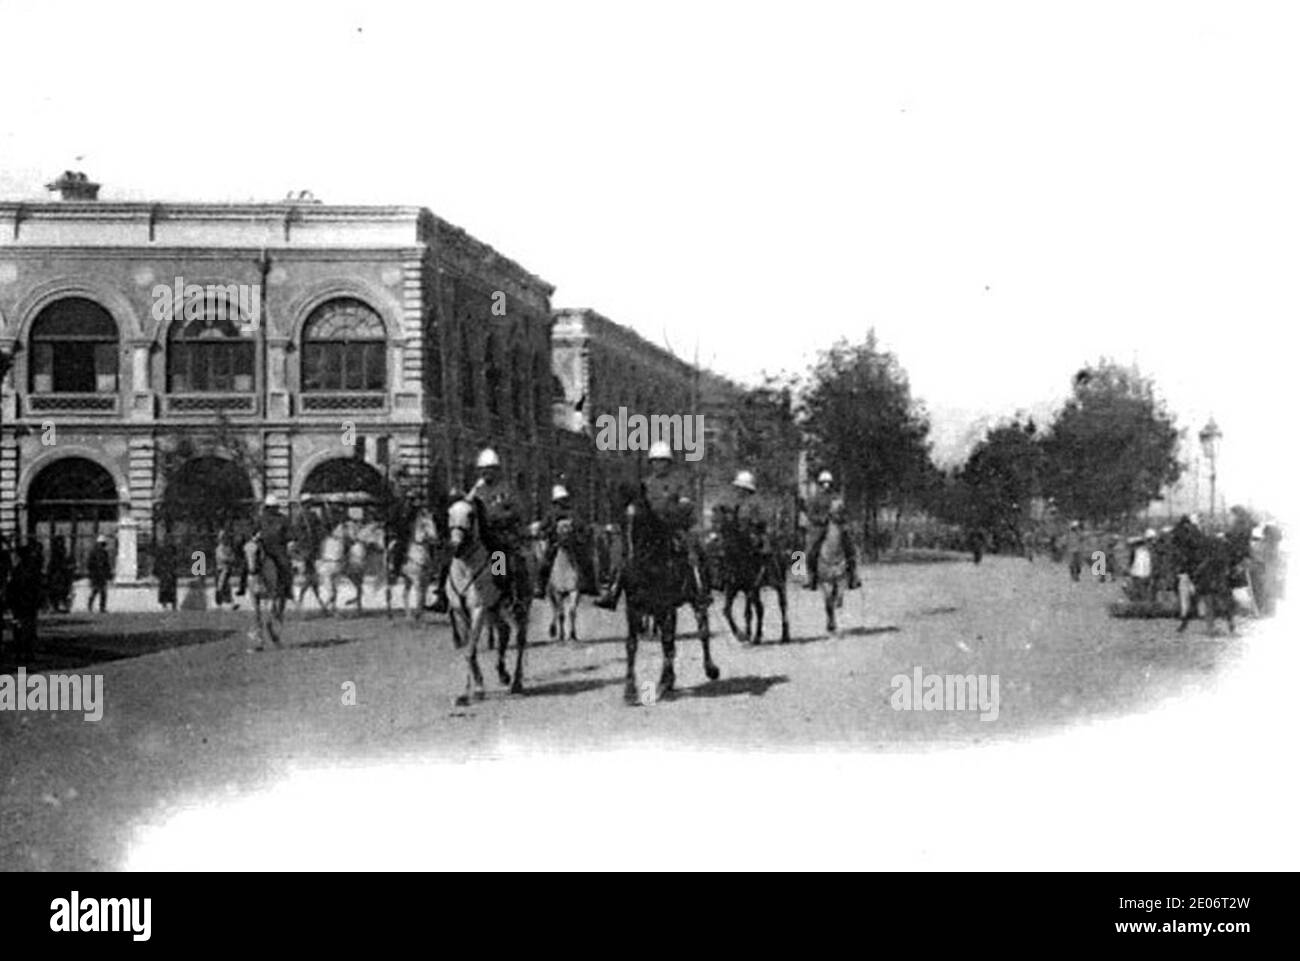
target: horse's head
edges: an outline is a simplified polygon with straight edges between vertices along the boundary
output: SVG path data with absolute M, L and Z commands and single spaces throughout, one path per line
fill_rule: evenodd
M 421 508 L 416 515 L 411 528 L 411 541 L 415 543 L 436 542 L 438 538 L 438 531 L 431 511 L 427 508 Z
M 478 541 L 478 518 L 476 506 L 468 500 L 462 499 L 452 503 L 448 510 L 448 521 L 449 543 L 453 551 L 458 552 Z

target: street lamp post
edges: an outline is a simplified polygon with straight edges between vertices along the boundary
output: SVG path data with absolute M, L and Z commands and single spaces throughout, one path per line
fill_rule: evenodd
M 1222 433 L 1212 416 L 1198 435 L 1202 450 L 1210 465 L 1210 504 L 1209 515 L 1212 519 L 1215 515 L 1216 503 L 1217 458 L 1222 437 Z

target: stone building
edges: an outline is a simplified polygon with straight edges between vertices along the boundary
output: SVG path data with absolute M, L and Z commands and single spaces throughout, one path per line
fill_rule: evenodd
M 78 174 L 56 181 L 62 200 L 0 203 L 0 356 L 9 368 L 0 391 L 0 532 L 43 540 L 65 535 L 81 560 L 101 533 L 116 546 L 116 579 L 129 582 L 148 575 L 153 546 L 164 529 L 180 532 L 182 549 L 210 543 L 215 526 L 248 520 L 263 496 L 272 492 L 294 507 L 308 502 L 364 504 L 395 488 L 412 502 L 440 505 L 450 486 L 467 483 L 475 451 L 489 442 L 501 453 L 507 475 L 540 506 L 557 474 L 569 468 L 552 418 L 555 386 L 549 340 L 551 286 L 453 225 L 420 207 L 325 205 L 303 195 L 274 204 L 100 202 L 97 187 Z
M 599 443 L 603 415 L 618 420 L 621 408 L 627 415 L 693 416 L 699 412 L 696 368 L 590 308 L 556 309 L 552 331 L 552 363 L 561 396 L 556 403 L 556 423 L 563 428 L 564 462 L 569 488 L 588 517 L 603 523 L 619 519 L 618 485 L 633 483 L 646 472 L 646 449 L 602 449 Z M 674 454 L 698 486 L 708 457 L 690 463 L 682 450 Z

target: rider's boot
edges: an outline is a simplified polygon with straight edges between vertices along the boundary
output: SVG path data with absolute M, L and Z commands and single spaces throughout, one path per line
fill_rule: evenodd
M 436 613 L 447 613 L 449 610 L 449 603 L 446 591 L 446 586 L 449 573 L 449 564 L 443 564 L 440 571 L 435 600 L 432 606 L 431 610 Z
M 593 602 L 596 607 L 612 611 L 616 609 L 622 589 L 622 575 L 620 571 L 615 577 L 600 597 Z

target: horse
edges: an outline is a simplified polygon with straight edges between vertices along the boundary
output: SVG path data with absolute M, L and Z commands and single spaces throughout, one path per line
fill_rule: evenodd
M 363 526 L 351 520 L 337 524 L 321 541 L 315 566 L 318 583 L 327 587 L 326 607 L 337 615 L 338 609 L 337 580 L 343 576 L 352 584 L 355 594 L 353 602 L 360 614 L 363 609 L 363 590 L 365 576 L 376 573 L 374 560 L 382 551 L 383 532 L 381 525 L 371 524 Z
M 747 643 L 761 644 L 763 633 L 764 608 L 761 592 L 764 587 L 772 587 L 776 592 L 781 614 L 782 628 L 781 643 L 789 642 L 788 604 L 784 563 L 778 552 L 771 546 L 766 536 L 754 537 L 730 517 L 720 525 L 721 548 L 717 567 L 724 596 L 723 613 L 733 636 Z M 735 597 L 742 593 L 745 600 L 743 634 L 738 630 L 732 611 Z
M 439 534 L 431 512 L 426 508 L 418 511 L 411 526 L 400 574 L 403 584 L 403 603 L 407 620 L 419 621 L 423 613 L 429 586 L 435 572 L 435 552 L 439 545 Z M 412 604 L 412 591 L 415 599 L 414 608 Z
M 828 634 L 833 637 L 838 634 L 835 611 L 843 606 L 844 594 L 848 571 L 848 557 L 845 541 L 846 536 L 842 520 L 833 514 L 827 521 L 827 527 L 818 552 L 817 578 L 823 599 L 826 616 Z
M 676 608 L 692 594 L 688 579 L 694 576 L 685 557 L 673 547 L 672 536 L 652 514 L 634 502 L 627 507 L 626 548 L 623 578 L 628 635 L 626 643 L 627 656 L 624 695 L 625 704 L 636 705 L 643 703 L 636 680 L 635 666 L 639 640 L 643 636 L 658 635 L 662 647 L 663 662 L 655 693 L 656 701 L 669 697 L 675 691 Z M 708 632 L 705 628 L 701 633 L 704 667 L 708 680 L 716 680 L 721 674 L 712 659 Z
M 448 543 L 451 553 L 446 589 L 449 603 L 454 644 L 464 655 L 467 669 L 465 691 L 455 699 L 456 706 L 466 706 L 473 700 L 485 699 L 483 675 L 478 663 L 478 646 L 485 632 L 499 631 L 497 668 L 498 680 L 514 694 L 524 693 L 523 666 L 526 643 L 526 621 L 516 621 L 517 653 L 513 678 L 505 663 L 510 631 L 503 614 L 507 599 L 505 588 L 499 583 L 492 570 L 493 555 L 484 544 L 481 534 L 483 523 L 478 504 L 460 498 L 448 510 Z
M 551 607 L 552 617 L 549 632 L 552 638 L 566 639 L 566 624 L 568 641 L 577 641 L 576 616 L 581 578 L 575 551 L 576 543 L 576 531 L 574 521 L 569 518 L 563 518 L 556 523 L 555 540 L 555 552 L 545 589 L 546 595 Z
M 260 536 L 253 536 L 243 544 L 244 561 L 248 572 L 247 594 L 251 597 L 254 625 L 248 636 L 255 645 L 254 650 L 263 650 L 268 636 L 276 648 L 282 647 L 280 636 L 285 616 L 286 590 L 282 573 L 272 557 L 264 550 Z

